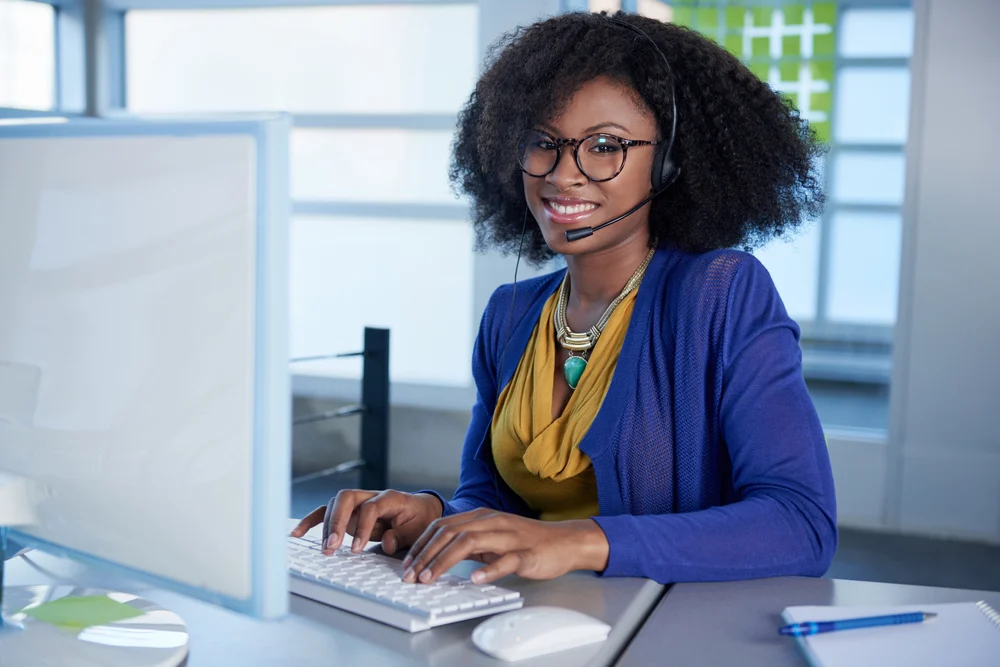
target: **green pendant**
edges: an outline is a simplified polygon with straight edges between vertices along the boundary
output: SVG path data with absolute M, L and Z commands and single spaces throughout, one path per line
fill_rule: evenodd
M 575 389 L 587 365 L 587 360 L 581 357 L 571 356 L 564 362 L 564 375 L 568 385 L 571 389 Z

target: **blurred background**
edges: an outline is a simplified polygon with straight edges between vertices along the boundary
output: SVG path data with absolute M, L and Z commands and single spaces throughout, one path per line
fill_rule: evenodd
M 446 175 L 456 114 L 470 93 L 489 44 L 508 30 L 560 12 L 624 9 L 691 27 L 721 44 L 795 105 L 830 147 L 822 165 L 830 204 L 792 239 L 775 241 L 756 253 L 770 271 L 789 311 L 802 327 L 803 371 L 829 439 L 844 535 L 832 576 L 1000 590 L 1000 442 L 989 409 L 1000 407 L 997 353 L 983 360 L 984 379 L 940 371 L 950 358 L 932 356 L 945 347 L 960 355 L 966 330 L 1000 343 L 995 273 L 975 272 L 1000 240 L 996 197 L 981 199 L 982 167 L 989 164 L 970 134 L 953 141 L 950 114 L 969 104 L 975 126 L 997 131 L 984 114 L 1000 102 L 995 80 L 1000 48 L 984 43 L 974 59 L 951 46 L 997 16 L 989 0 L 797 0 L 379 0 L 0 0 L 0 117 L 87 115 L 104 117 L 287 111 L 292 115 L 291 357 L 316 357 L 360 349 L 365 325 L 391 329 L 390 483 L 397 488 L 454 490 L 469 409 L 475 399 L 469 361 L 479 318 L 493 289 L 513 278 L 514 259 L 474 252 L 467 203 L 453 195 Z M 352 358 L 293 363 L 294 412 L 300 418 L 357 403 L 361 363 Z M 338 418 L 303 424 L 293 430 L 293 473 L 297 480 L 358 456 L 358 422 Z M 296 483 L 292 506 L 300 515 L 355 479 L 341 474 Z M 949 294 L 918 290 L 956 272 L 972 278 L 963 285 L 981 305 L 954 315 Z M 958 194 L 935 191 L 933 184 L 967 177 L 972 184 L 959 199 L 970 207 L 943 221 Z M 934 243 L 946 223 L 949 237 L 972 240 L 949 250 Z M 521 265 L 520 277 L 554 269 L 555 265 L 535 269 Z

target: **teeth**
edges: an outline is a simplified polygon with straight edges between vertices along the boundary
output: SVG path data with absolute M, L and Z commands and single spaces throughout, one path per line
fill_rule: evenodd
M 597 206 L 593 204 L 584 204 L 569 206 L 564 206 L 553 202 L 549 202 L 551 207 L 560 214 L 564 215 L 568 215 L 586 212 L 596 209 Z

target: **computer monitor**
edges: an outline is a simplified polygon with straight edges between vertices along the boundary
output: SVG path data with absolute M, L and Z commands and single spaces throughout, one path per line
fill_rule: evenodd
M 152 583 L 253 616 L 275 618 L 287 611 L 286 543 L 290 480 L 287 284 L 288 188 L 288 117 L 270 116 L 220 121 L 74 121 L 58 124 L 0 124 L 0 470 L 29 481 L 36 523 L 11 529 L 11 539 L 91 564 L 114 567 Z

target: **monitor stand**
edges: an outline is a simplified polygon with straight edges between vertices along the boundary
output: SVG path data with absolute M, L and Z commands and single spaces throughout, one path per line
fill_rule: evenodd
M 109 667 L 177 667 L 185 663 L 189 644 L 189 635 L 185 624 L 179 616 L 145 599 L 126 593 L 76 586 L 70 583 L 29 586 L 4 586 L 5 529 L 0 527 L 0 652 L 4 665 L 57 665 L 67 667 L 101 665 Z M 71 596 L 82 597 L 102 597 L 131 606 L 142 614 L 125 620 L 99 623 L 85 628 L 60 626 L 35 618 L 24 612 L 34 607 Z

